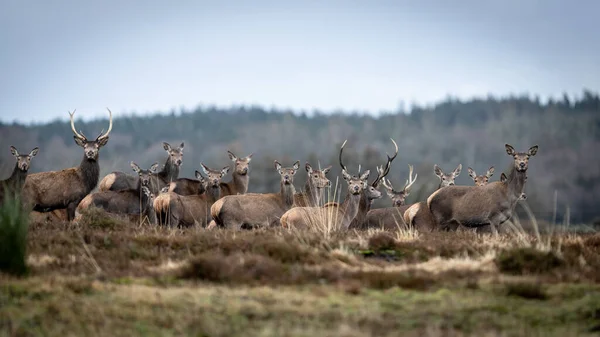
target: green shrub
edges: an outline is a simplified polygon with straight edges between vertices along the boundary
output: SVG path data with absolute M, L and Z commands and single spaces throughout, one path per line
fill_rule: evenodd
M 26 256 L 28 225 L 28 213 L 21 205 L 20 198 L 15 196 L 10 193 L 5 193 L 5 197 L 3 202 L 0 206 L 0 271 L 16 275 L 23 275 L 27 273 Z

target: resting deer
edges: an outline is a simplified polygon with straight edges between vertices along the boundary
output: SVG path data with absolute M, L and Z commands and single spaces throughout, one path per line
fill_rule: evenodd
M 221 182 L 221 196 L 243 194 L 247 193 L 249 181 L 249 166 L 253 153 L 245 157 L 241 158 L 236 157 L 231 151 L 227 151 L 230 159 L 234 164 L 234 169 L 232 173 L 232 180 L 228 182 Z
M 275 159 L 274 166 L 280 176 L 280 193 L 248 193 L 241 195 L 233 195 L 225 196 L 214 204 L 211 209 L 212 220 L 208 228 L 218 226 L 224 228 L 230 228 L 237 229 L 261 227 L 267 227 L 276 222 L 288 210 L 293 206 L 295 189 L 293 185 L 293 179 L 299 168 L 299 161 L 294 162 L 293 167 L 283 168 L 279 162 Z
M 31 160 L 38 152 L 38 147 L 36 147 L 28 154 L 20 155 L 14 146 L 10 146 L 11 153 L 16 159 L 16 164 L 10 177 L 0 182 L 0 206 L 4 201 L 6 193 L 12 195 L 10 196 L 20 198 L 21 193 L 26 180 Z
M 138 179 L 137 186 L 131 189 L 116 191 L 101 191 L 90 194 L 83 199 L 78 205 L 76 214 L 77 218 L 82 211 L 91 207 L 103 208 L 107 213 L 122 214 L 136 214 L 145 215 L 150 218 L 149 198 L 149 194 L 143 192 L 142 187 L 148 187 L 152 178 L 152 174 L 158 169 L 158 163 L 154 163 L 149 170 L 143 170 L 135 163 L 131 161 L 130 165 L 134 172 L 138 173 Z
M 178 148 L 172 148 L 170 144 L 163 142 L 163 147 L 168 155 L 167 159 L 161 171 L 153 174 L 149 186 L 151 192 L 155 195 L 159 193 L 160 189 L 168 185 L 173 181 L 177 179 L 179 175 L 180 167 L 183 161 L 183 153 L 184 143 L 182 142 Z M 99 191 L 116 191 L 132 189 L 136 188 L 137 184 L 138 178 L 120 171 L 115 171 L 105 176 L 101 181 L 99 185 Z
M 470 177 L 473 179 L 475 186 L 482 186 L 486 185 L 493 174 L 495 169 L 492 165 L 487 171 L 485 175 L 480 175 L 478 176 L 474 170 L 470 167 L 468 167 L 468 172 Z
M 228 172 L 230 168 L 227 166 L 220 170 L 210 169 L 201 163 L 202 169 L 207 176 L 206 181 L 206 192 L 200 195 L 181 195 L 171 192 L 159 195 L 156 199 L 154 205 L 157 217 L 164 223 L 174 227 L 184 227 L 195 226 L 206 227 L 210 214 L 211 207 L 215 201 L 219 200 L 221 192 L 220 186 L 222 179 Z M 197 170 L 196 175 L 200 183 L 204 183 L 205 180 Z
M 363 190 L 359 204 L 359 208 L 358 212 L 352 221 L 349 228 L 357 229 L 365 227 L 367 222 L 367 216 L 371 209 L 373 201 L 382 197 L 382 193 L 378 189 L 380 183 L 389 173 L 392 161 L 397 157 L 398 151 L 398 147 L 395 141 L 390 138 L 395 148 L 395 153 L 391 158 L 386 152 L 387 159 L 386 166 L 376 167 L 378 174 L 374 181 Z
M 338 229 L 348 229 L 359 210 L 359 204 L 363 191 L 367 188 L 370 171 L 367 170 L 358 176 L 351 176 L 342 161 L 342 152 L 346 142 L 345 140 L 341 147 L 339 159 L 342 170 L 342 175 L 348 184 L 348 190 L 345 199 L 341 204 L 333 202 L 325 204 L 323 207 L 296 207 L 289 210 L 282 216 L 280 221 L 282 226 L 286 228 L 297 228 L 295 229 L 309 228 L 317 226 L 323 226 L 323 224 L 315 224 L 315 222 L 330 222 L 330 227 Z
M 433 219 L 427 207 L 426 201 L 422 201 L 411 205 L 405 210 L 403 215 L 404 223 L 410 227 L 423 231 L 430 231 L 434 229 Z M 446 187 L 455 185 L 455 179 L 460 175 L 462 168 L 462 164 L 460 164 L 449 174 L 444 173 L 436 163 L 434 166 L 434 173 L 440 180 L 437 190 Z
M 493 232 L 497 234 L 498 226 L 510 219 L 518 201 L 521 198 L 526 180 L 526 174 L 529 158 L 537 153 L 538 145 L 533 146 L 526 152 L 517 152 L 510 144 L 505 145 L 507 154 L 513 157 L 514 163 L 506 182 L 493 182 L 483 186 L 452 186 L 436 191 L 428 198 L 427 203 L 436 225 L 441 229 L 455 229 L 460 225 L 472 228 L 490 225 Z
M 331 186 L 331 181 L 325 176 L 331 169 L 331 165 L 323 169 L 313 169 L 311 165 L 307 162 L 305 168 L 308 174 L 306 182 L 303 191 L 294 194 L 294 207 L 321 206 L 325 198 L 324 195 L 324 189 Z
M 404 224 L 403 213 L 412 205 L 405 205 L 405 199 L 410 193 L 411 188 L 417 179 L 418 175 L 413 176 L 413 169 L 412 165 L 409 165 L 409 177 L 402 190 L 396 191 L 388 180 L 384 178 L 382 181 L 388 195 L 392 200 L 392 207 L 381 208 L 370 210 L 367 215 L 366 227 L 373 228 L 396 229 L 399 225 Z
M 100 169 L 98 161 L 99 155 L 99 149 L 107 144 L 112 127 L 112 114 L 109 109 L 109 127 L 106 133 L 101 133 L 96 139 L 91 141 L 81 132 L 77 132 L 74 125 L 74 111 L 70 115 L 71 126 L 76 144 L 82 147 L 84 151 L 84 156 L 79 166 L 62 170 L 29 174 L 26 179 L 23 191 L 24 202 L 33 207 L 34 211 L 48 212 L 53 210 L 66 208 L 68 221 L 74 218 L 76 208 L 82 199 L 90 193 L 98 184 Z
M 206 190 L 206 182 L 199 172 L 195 170 L 195 177 L 201 177 L 196 179 L 184 178 L 179 178 L 175 181 L 171 182 L 169 186 L 166 187 L 166 191 L 175 193 L 181 195 L 198 195 L 203 194 Z

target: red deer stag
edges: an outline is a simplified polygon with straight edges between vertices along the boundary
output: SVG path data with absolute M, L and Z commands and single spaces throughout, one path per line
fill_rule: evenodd
M 130 165 L 134 172 L 138 174 L 138 179 L 137 186 L 131 189 L 116 191 L 102 191 L 90 194 L 83 199 L 79 204 L 76 211 L 76 218 L 84 210 L 90 207 L 95 207 L 104 209 L 107 213 L 122 214 L 128 214 L 145 215 L 150 217 L 150 212 L 148 207 L 149 201 L 149 194 L 143 192 L 142 187 L 149 186 L 152 175 L 158 169 L 158 163 L 154 163 L 149 170 L 143 170 L 135 163 L 131 161 Z
M 513 212 L 517 203 L 521 198 L 526 180 L 526 174 L 529 158 L 537 153 L 538 145 L 533 146 L 526 152 L 517 152 L 510 144 L 505 145 L 507 154 L 513 157 L 514 163 L 506 182 L 493 182 L 483 186 L 451 186 L 434 192 L 427 200 L 428 207 L 438 228 L 454 230 L 460 225 L 467 227 L 474 228 L 489 225 L 494 233 L 498 233 L 498 227 L 503 223 L 512 218 Z
M 181 164 L 182 165 L 183 159 L 183 153 L 184 143 L 182 142 L 178 148 L 172 148 L 170 144 L 163 142 L 163 147 L 168 155 L 167 159 L 161 171 L 153 174 L 149 185 L 148 185 L 153 195 L 157 195 L 163 187 L 167 186 L 178 178 Z M 134 189 L 137 187 L 138 178 L 132 175 L 119 171 L 114 171 L 103 178 L 100 183 L 99 188 L 100 191 L 116 191 Z
M 482 186 L 486 185 L 493 174 L 495 169 L 492 165 L 487 171 L 485 175 L 480 175 L 478 176 L 476 172 L 470 167 L 468 167 L 468 172 L 469 176 L 473 179 L 475 186 Z
M 206 227 L 210 214 L 211 207 L 215 201 L 219 200 L 221 192 L 220 186 L 222 179 L 228 172 L 230 168 L 227 166 L 220 170 L 210 169 L 201 163 L 202 169 L 207 176 L 206 181 L 206 192 L 200 195 L 181 195 L 171 192 L 159 195 L 156 199 L 154 205 L 157 218 L 163 223 L 175 227 L 184 227 L 195 226 Z M 196 170 L 196 175 L 200 184 L 204 183 L 205 179 Z
M 434 229 L 433 219 L 427 207 L 427 201 L 422 201 L 411 205 L 405 210 L 403 215 L 404 223 L 410 227 L 423 231 L 430 231 Z M 434 167 L 434 173 L 440 180 L 437 190 L 449 186 L 455 185 L 455 180 L 461 172 L 462 168 L 462 164 L 458 165 L 455 170 L 448 174 L 444 173 L 440 167 L 436 164 Z
M 24 186 L 30 165 L 31 160 L 38 152 L 38 147 L 36 147 L 28 154 L 20 155 L 14 146 L 10 146 L 11 153 L 16 159 L 16 164 L 10 177 L 0 182 L 0 206 L 4 201 L 5 197 L 9 195 L 20 198 L 23 187 Z
M 231 151 L 227 151 L 230 159 L 234 164 L 234 169 L 232 173 L 232 180 L 228 182 L 221 182 L 221 196 L 243 194 L 247 193 L 249 181 L 249 166 L 253 153 L 245 157 L 239 158 L 234 155 Z
M 370 173 L 369 169 L 358 176 L 351 176 L 342 161 L 342 152 L 346 142 L 345 140 L 341 147 L 339 159 L 342 170 L 342 175 L 348 184 L 348 189 L 344 201 L 340 204 L 336 202 L 331 202 L 326 204 L 322 207 L 296 207 L 289 210 L 282 216 L 280 221 L 282 226 L 286 228 L 293 228 L 298 229 L 327 227 L 337 229 L 348 229 L 351 223 L 356 216 L 359 210 L 359 203 L 363 192 L 368 186 L 368 178 Z
M 292 167 L 287 168 L 283 168 L 279 162 L 275 159 L 274 163 L 276 169 L 280 175 L 280 193 L 248 193 L 241 195 L 233 195 L 225 196 L 214 204 L 211 209 L 211 215 L 213 219 L 208 227 L 211 228 L 217 226 L 223 228 L 243 229 L 259 227 L 267 227 L 274 223 L 289 209 L 293 206 L 295 189 L 293 185 L 293 179 L 299 168 L 299 161 L 295 162 Z
M 324 196 L 324 189 L 331 186 L 331 182 L 325 175 L 331 170 L 331 165 L 323 169 L 313 169 L 311 165 L 307 162 L 305 168 L 308 174 L 306 182 L 303 191 L 294 194 L 294 207 L 316 206 L 320 206 L 323 204 Z
M 112 119 L 112 112 L 108 109 L 109 115 L 109 127 L 107 133 L 102 133 L 94 140 L 89 141 L 82 132 L 77 132 L 74 125 L 74 111 L 70 115 L 70 122 L 76 144 L 84 148 L 84 156 L 79 166 L 58 171 L 43 172 L 28 175 L 23 190 L 24 201 L 36 211 L 48 212 L 58 209 L 67 209 L 67 218 L 69 222 L 74 218 L 76 209 L 81 200 L 91 192 L 98 184 L 100 169 L 98 161 L 99 157 L 99 149 L 107 144 L 113 126 Z

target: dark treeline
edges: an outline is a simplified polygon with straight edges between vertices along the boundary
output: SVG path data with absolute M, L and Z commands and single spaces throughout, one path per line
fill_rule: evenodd
M 131 171 L 129 162 L 134 161 L 146 169 L 156 160 L 162 164 L 166 156 L 161 144 L 165 140 L 173 145 L 185 142 L 182 176 L 193 177 L 194 170 L 200 170 L 200 161 L 210 167 L 219 168 L 230 164 L 226 151 L 230 150 L 240 157 L 255 152 L 251 166 L 250 193 L 278 190 L 278 176 L 272 164 L 276 158 L 284 165 L 291 165 L 295 160 L 308 161 L 314 166 L 334 165 L 330 178 L 335 186 L 340 171 L 337 157 L 339 147 L 344 139 L 349 139 L 343 156 L 349 168 L 356 171 L 359 165 L 375 174 L 375 166 L 385 163 L 385 153 L 394 151 L 389 136 L 397 141 L 400 151 L 388 177 L 397 189 L 401 189 L 408 174 L 408 164 L 413 164 L 419 177 L 407 202 L 423 200 L 437 187 L 438 181 L 433 172 L 433 165 L 438 163 L 446 173 L 452 170 L 460 163 L 464 166 L 456 184 L 474 184 L 466 172 L 469 166 L 482 175 L 492 164 L 497 169 L 491 181 L 499 180 L 501 171 L 508 172 L 511 159 L 504 150 L 504 144 L 509 143 L 522 152 L 537 143 L 540 147 L 538 154 L 531 158 L 526 189 L 529 205 L 537 216 L 550 220 L 553 216 L 555 194 L 557 198 L 557 219 L 561 219 L 569 208 L 571 222 L 589 222 L 600 216 L 600 151 L 600 96 L 585 90 L 582 97 L 572 101 L 567 97 L 542 104 L 538 99 L 526 96 L 518 97 L 477 99 L 464 102 L 450 98 L 432 107 L 413 107 L 410 112 L 398 111 L 374 117 L 356 113 L 294 113 L 290 111 L 267 110 L 256 106 L 231 108 L 199 107 L 194 110 L 157 114 L 150 116 L 116 116 L 108 145 L 100 151 L 102 176 L 114 170 Z M 0 171 L 2 179 L 9 175 L 14 163 L 8 148 L 12 144 L 23 153 L 39 145 L 40 152 L 33 160 L 30 172 L 61 169 L 78 164 L 83 154 L 73 141 L 73 135 L 66 120 L 39 125 L 0 124 Z M 108 124 L 106 119 L 85 123 L 77 120 L 77 127 L 93 138 Z M 302 169 L 296 177 L 296 189 L 303 185 L 306 174 Z M 391 205 L 386 195 L 374 205 L 378 207 Z M 340 176 L 338 184 L 344 187 Z

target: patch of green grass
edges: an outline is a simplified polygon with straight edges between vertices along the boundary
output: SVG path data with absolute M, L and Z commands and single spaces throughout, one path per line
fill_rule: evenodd
M 25 275 L 28 271 L 26 260 L 28 225 L 29 217 L 27 212 L 22 206 L 19 197 L 14 195 L 5 189 L 4 201 L 0 207 L 0 271 L 15 275 Z

